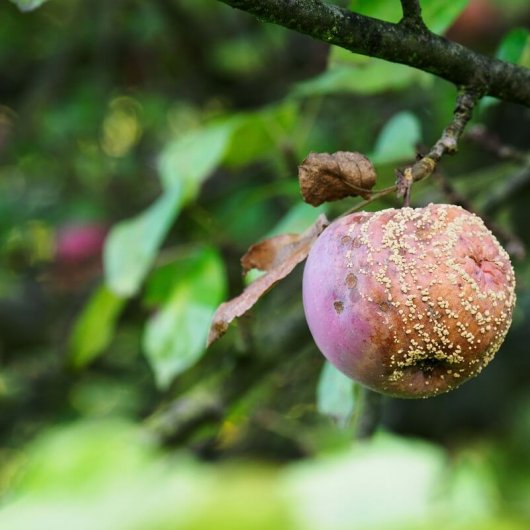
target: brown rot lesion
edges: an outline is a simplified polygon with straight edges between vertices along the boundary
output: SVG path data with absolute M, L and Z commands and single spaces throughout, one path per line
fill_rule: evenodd
M 433 239 L 432 233 L 433 233 L 432 223 L 426 222 L 417 227 L 414 235 L 417 241 L 422 242 L 426 242 Z
M 481 256 L 476 253 L 470 253 L 466 258 L 465 269 L 475 280 L 480 285 L 487 284 L 502 285 L 505 277 L 505 272 L 501 263 Z
M 344 308 L 344 304 L 343 302 L 339 300 L 335 300 L 333 303 L 334 310 L 335 310 L 337 314 L 341 314 L 343 312 Z
M 390 303 L 386 301 L 382 301 L 378 303 L 378 307 L 381 312 L 386 313 L 390 311 L 392 307 Z
M 426 358 L 417 361 L 412 367 L 421 371 L 426 374 L 433 374 L 437 373 L 441 371 L 447 371 L 450 365 L 446 360 L 435 358 Z
M 352 289 L 356 287 L 357 283 L 357 278 L 355 274 L 351 273 L 350 273 L 346 276 L 345 281 L 345 285 L 350 289 Z

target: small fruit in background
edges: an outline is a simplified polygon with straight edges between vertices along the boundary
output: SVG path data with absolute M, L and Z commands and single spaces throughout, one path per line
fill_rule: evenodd
M 502 343 L 510 325 L 515 301 L 515 277 L 508 255 L 478 217 L 457 206 L 432 204 L 424 208 L 388 209 L 373 213 L 363 212 L 340 218 L 324 231 L 310 251 L 304 273 L 303 296 L 306 318 L 316 344 L 329 361 L 345 374 L 376 391 L 393 396 L 409 398 L 433 396 L 453 389 L 479 373 L 491 360 Z
M 52 285 L 61 291 L 72 292 L 82 290 L 94 280 L 102 276 L 102 255 L 104 242 L 109 230 L 105 225 L 95 222 L 83 224 L 70 224 L 62 227 L 56 232 L 55 257 L 52 269 Z
M 89 224 L 67 225 L 59 229 L 57 233 L 56 244 L 56 260 L 63 265 L 72 264 L 80 264 L 95 259 L 100 260 L 104 242 L 108 231 L 106 227 L 97 223 L 91 223 Z

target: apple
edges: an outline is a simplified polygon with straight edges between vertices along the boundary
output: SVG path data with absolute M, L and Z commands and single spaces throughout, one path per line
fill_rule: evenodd
M 303 277 L 303 300 L 306 319 L 317 346 L 328 360 L 349 377 L 380 393 L 407 398 L 429 397 L 451 390 L 478 374 L 490 362 L 501 345 L 510 325 L 515 301 L 515 277 L 508 255 L 479 217 L 457 206 L 442 204 L 431 204 L 422 208 L 406 208 L 357 213 L 340 218 L 329 226 L 319 237 L 309 253 Z

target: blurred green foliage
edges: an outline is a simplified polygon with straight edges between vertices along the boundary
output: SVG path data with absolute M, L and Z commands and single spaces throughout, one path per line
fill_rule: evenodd
M 523 529 L 527 521 L 502 507 L 502 493 L 494 475 L 490 461 L 497 451 L 492 447 L 472 447 L 453 458 L 434 444 L 382 435 L 354 447 L 280 469 L 248 463 L 201 464 L 183 454 L 164 455 L 145 431 L 128 422 L 109 420 L 86 422 L 50 430 L 13 458 L 9 471 L 14 485 L 10 488 L 6 506 L 0 512 L 0 525 L 14 530 L 67 528 L 94 529 L 204 529 L 213 527 L 236 529 L 296 528 L 318 530 L 350 528 L 391 530 L 400 529 Z
M 381 432 L 371 442 L 351 443 L 351 426 L 358 412 L 358 388 L 322 360 L 305 327 L 300 298 L 300 270 L 296 270 L 206 352 L 205 343 L 211 317 L 220 302 L 239 293 L 255 274 L 242 279 L 238 260 L 249 245 L 271 235 L 305 230 L 323 211 L 332 218 L 356 204 L 354 198 L 314 209 L 300 200 L 296 167 L 310 151 L 353 150 L 368 154 L 378 168 L 378 189 L 394 184 L 394 169 L 411 161 L 437 139 L 453 111 L 455 88 L 424 73 L 329 47 L 234 11 L 212 0 L 115 1 L 53 0 L 45 3 L 14 0 L 0 4 L 0 349 L 0 527 L 11 530 L 80 529 L 146 530 L 223 528 L 238 529 L 526 529 L 530 523 L 530 413 L 528 337 L 530 267 L 527 258 L 516 262 L 520 298 L 513 328 L 495 363 L 476 380 L 448 395 L 421 402 L 386 401 Z M 528 164 L 502 159 L 464 138 L 458 156 L 443 162 L 444 181 L 432 178 L 414 187 L 414 204 L 464 199 L 502 229 L 506 246 L 528 242 Z M 469 1 L 499 16 L 473 20 L 470 8 L 455 23 L 468 1 L 422 0 L 428 27 L 471 45 L 509 61 L 528 65 L 527 2 Z M 528 153 L 529 109 L 486 102 L 475 117 L 505 143 Z M 350 1 L 351 9 L 396 22 L 401 12 L 398 0 Z M 370 210 L 398 204 L 390 195 L 369 205 Z

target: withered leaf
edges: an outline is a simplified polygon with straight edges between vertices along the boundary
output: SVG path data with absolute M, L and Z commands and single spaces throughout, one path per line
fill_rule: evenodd
M 247 286 L 239 296 L 220 305 L 214 314 L 207 341 L 208 346 L 223 335 L 232 321 L 246 313 L 272 286 L 285 277 L 301 262 L 306 258 L 313 243 L 329 223 L 325 215 L 320 215 L 312 226 L 301 234 L 295 235 L 277 236 L 252 246 L 242 259 L 247 258 L 243 264 L 243 268 L 259 268 L 268 272 Z
M 277 236 L 270 238 L 252 245 L 241 259 L 241 263 L 244 274 L 252 269 L 267 271 L 275 267 L 284 261 L 300 243 L 300 234 L 282 234 Z
M 299 182 L 302 196 L 305 202 L 317 207 L 324 202 L 338 200 L 350 196 L 360 196 L 368 199 L 371 188 L 375 185 L 376 179 L 375 169 L 369 159 L 360 153 L 339 151 L 333 154 L 325 153 L 311 153 L 307 156 L 299 167 Z

